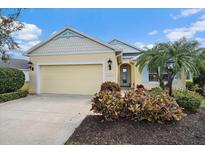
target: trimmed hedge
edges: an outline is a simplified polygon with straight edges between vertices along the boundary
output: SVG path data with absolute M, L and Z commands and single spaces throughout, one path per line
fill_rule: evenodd
M 18 99 L 24 97 L 26 97 L 28 95 L 28 91 L 26 90 L 16 90 L 18 91 L 8 93 L 0 94 L 0 103 L 3 103 L 4 102 L 13 100 Z
M 175 90 L 174 93 L 174 97 L 176 100 L 176 101 L 179 105 L 179 106 L 183 108 L 187 111 L 189 111 L 196 112 L 197 110 L 200 106 L 203 100 L 203 97 L 198 94 L 198 93 L 191 91 L 190 91 L 186 89 L 187 90 Z
M 19 89 L 23 86 L 25 81 L 25 77 L 24 73 L 20 70 L 13 68 L 0 68 L 0 94 L 6 93 L 13 92 Z

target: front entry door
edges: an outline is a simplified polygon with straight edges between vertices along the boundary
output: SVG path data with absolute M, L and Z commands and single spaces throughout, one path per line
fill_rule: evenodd
M 130 87 L 131 86 L 130 77 L 130 69 L 129 65 L 123 65 L 122 67 L 121 65 L 120 74 L 120 85 L 123 87 Z

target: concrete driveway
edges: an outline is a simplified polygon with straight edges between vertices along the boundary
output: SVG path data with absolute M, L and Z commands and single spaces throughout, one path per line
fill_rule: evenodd
M 90 114 L 90 109 L 91 105 L 89 96 L 65 95 L 52 95 L 48 95 L 34 96 L 28 96 L 28 97 L 0 104 L 0 144 L 64 144 L 69 137 L 79 125 L 86 115 Z

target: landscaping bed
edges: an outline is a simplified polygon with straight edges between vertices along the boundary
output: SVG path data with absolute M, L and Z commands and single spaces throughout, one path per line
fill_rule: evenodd
M 150 144 L 169 144 L 173 145 L 178 144 L 205 144 L 205 108 L 201 107 L 198 112 L 193 114 L 189 112 L 182 120 L 178 121 L 167 122 L 162 124 L 158 123 L 153 123 L 145 121 L 133 121 L 122 119 L 114 121 L 102 121 L 102 116 L 92 115 L 87 116 L 81 124 L 75 131 L 71 137 L 67 140 L 66 144 L 126 144 L 133 144 L 137 145 Z

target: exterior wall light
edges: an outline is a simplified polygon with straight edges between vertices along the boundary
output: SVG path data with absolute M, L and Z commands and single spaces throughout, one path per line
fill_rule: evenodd
M 107 62 L 108 64 L 109 70 L 113 69 L 112 68 L 112 60 L 110 58 Z
M 33 63 L 30 61 L 28 62 L 29 68 L 32 72 L 34 70 Z
M 167 62 L 167 69 L 172 71 L 174 67 L 174 63 L 175 63 L 172 59 L 168 59 Z

